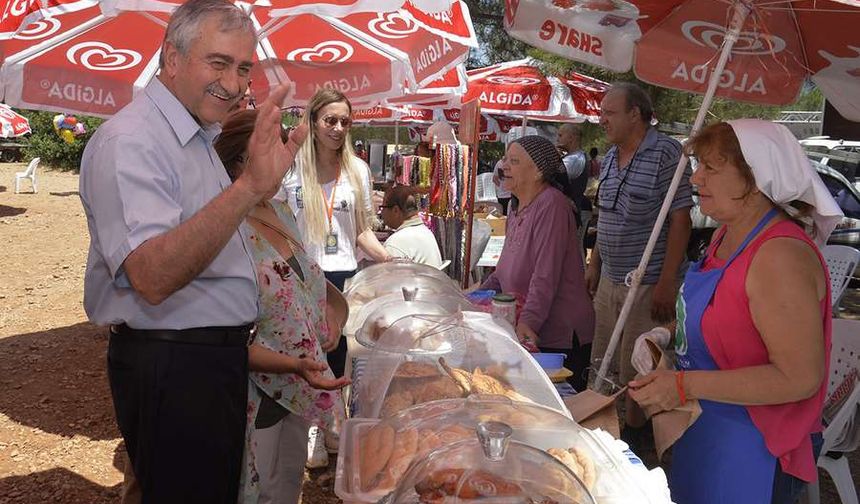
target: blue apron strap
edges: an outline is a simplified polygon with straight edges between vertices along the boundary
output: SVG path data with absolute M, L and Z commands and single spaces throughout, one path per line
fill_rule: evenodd
M 742 252 L 753 238 L 762 230 L 764 226 L 768 224 L 772 218 L 776 216 L 780 210 L 777 208 L 773 208 L 767 212 L 752 230 L 747 235 L 742 243 L 733 253 L 726 262 L 724 266 L 724 269 Z M 725 234 L 723 236 L 724 239 Z

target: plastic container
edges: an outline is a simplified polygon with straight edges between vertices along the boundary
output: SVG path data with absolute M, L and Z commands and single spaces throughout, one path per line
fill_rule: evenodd
M 516 299 L 513 295 L 507 294 L 496 294 L 492 299 L 492 315 L 502 320 L 505 320 L 513 326 L 516 326 Z
M 509 325 L 497 321 L 489 314 L 481 312 L 463 312 L 458 314 L 438 315 L 413 314 L 398 319 L 375 341 L 360 378 L 352 386 L 356 417 L 375 418 L 390 416 L 414 405 L 441 399 L 464 397 L 473 394 L 495 393 L 519 400 L 536 402 L 568 415 L 568 411 L 546 373 L 517 341 Z M 363 334 L 372 334 L 373 319 L 369 317 L 364 329 L 357 334 L 357 340 Z M 385 307 L 379 313 L 399 313 L 399 309 Z
M 490 306 L 493 298 L 497 293 L 493 290 L 475 290 L 464 295 L 469 299 L 469 301 L 476 305 L 481 306 Z
M 418 291 L 413 301 L 406 301 L 402 294 L 390 294 L 376 299 L 362 307 L 350 321 L 350 324 L 359 324 L 354 333 L 357 342 L 369 348 L 374 348 L 381 335 L 397 320 L 408 315 L 435 315 L 439 316 L 452 315 L 462 311 L 472 309 L 472 305 L 461 296 L 453 296 L 445 294 L 435 294 L 424 291 Z
M 538 363 L 541 367 L 549 373 L 560 370 L 564 367 L 563 365 L 566 355 L 562 353 L 533 353 L 532 356 Z
M 372 265 L 359 271 L 350 281 L 348 291 L 361 284 L 379 279 L 389 282 L 395 282 L 400 279 L 407 278 L 417 275 L 424 275 L 454 284 L 454 282 L 447 274 L 436 268 L 423 264 L 406 261 L 393 261 Z
M 344 425 L 341 435 L 335 485 L 335 493 L 346 502 L 376 502 L 388 495 L 386 502 L 409 503 L 428 502 L 425 481 L 434 472 L 451 470 L 460 477 L 467 471 L 482 470 L 520 487 L 535 502 L 579 503 L 606 502 L 624 502 L 650 504 L 670 504 L 667 488 L 664 499 L 656 499 L 637 485 L 637 475 L 633 460 L 617 445 L 605 442 L 599 435 L 581 427 L 571 419 L 554 410 L 538 405 L 513 401 L 499 396 L 472 396 L 466 399 L 441 400 L 412 407 L 384 420 L 350 419 Z M 500 422 L 510 428 L 507 449 L 498 457 L 487 457 L 479 431 L 486 422 Z M 479 503 L 510 502 L 530 502 L 524 499 L 493 500 L 486 497 Z M 473 499 L 442 499 L 437 502 L 473 502 Z M 548 497 L 548 501 L 536 500 L 538 496 Z
M 436 450 L 410 468 L 395 489 L 389 501 L 393 504 L 413 504 L 431 502 L 521 503 L 560 504 L 595 504 L 594 500 L 583 482 L 564 464 L 544 451 L 510 439 L 513 429 L 503 422 L 486 421 L 479 423 L 475 430 L 475 437 Z
M 408 297 L 413 297 L 413 300 L 421 300 L 428 296 L 441 295 L 459 300 L 463 306 L 467 306 L 465 297 L 453 282 L 446 277 L 440 278 L 420 273 L 410 273 L 406 272 L 394 273 L 389 277 L 374 275 L 361 282 L 355 282 L 346 291 L 344 295 L 349 306 L 349 317 L 344 330 L 345 335 L 353 335 L 360 328 L 368 311 L 361 312 L 367 304 L 386 296 L 395 295 L 391 299 L 404 300 Z

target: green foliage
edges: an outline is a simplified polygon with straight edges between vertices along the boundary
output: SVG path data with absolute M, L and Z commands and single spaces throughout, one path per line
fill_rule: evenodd
M 52 120 L 56 113 L 50 112 L 21 110 L 22 115 L 29 119 L 32 133 L 25 141 L 26 145 L 23 150 L 26 159 L 40 157 L 42 165 L 48 165 L 54 168 L 67 171 L 79 171 L 84 148 L 90 137 L 104 120 L 92 117 L 76 116 L 79 121 L 83 121 L 87 133 L 77 137 L 74 143 L 68 144 L 58 135 L 54 129 Z
M 507 35 L 503 28 L 503 16 L 504 0 L 466 0 L 479 43 L 479 50 L 472 50 L 467 64 L 468 68 L 477 68 L 503 62 L 516 60 L 526 57 L 529 46 Z

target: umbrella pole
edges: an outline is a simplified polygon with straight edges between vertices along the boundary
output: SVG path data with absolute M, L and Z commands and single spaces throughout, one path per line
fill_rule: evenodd
M 613 355 L 617 347 L 625 324 L 631 310 L 632 305 L 659 235 L 661 231 L 688 161 L 682 152 L 678 165 L 637 269 L 628 273 L 625 283 L 629 286 L 628 292 L 626 297 L 598 371 L 597 376 L 592 385 L 593 390 L 601 391 L 604 385 L 611 383 L 606 378 Z M 697 132 L 701 127 L 708 109 L 711 104 L 721 76 L 731 52 L 732 48 L 745 21 L 750 12 L 750 8 L 743 2 L 738 1 L 733 4 L 735 9 L 729 29 L 726 34 L 719 58 L 710 76 L 707 90 L 691 131 L 691 136 Z
M 400 148 L 399 147 L 399 120 L 395 119 L 395 139 L 394 139 L 396 147 Z

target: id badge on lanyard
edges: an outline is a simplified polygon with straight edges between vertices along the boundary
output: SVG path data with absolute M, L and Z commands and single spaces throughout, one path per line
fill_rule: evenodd
M 327 202 L 326 213 L 328 224 L 328 232 L 325 237 L 324 248 L 324 253 L 327 255 L 333 255 L 337 254 L 339 245 L 338 234 L 334 232 L 333 223 L 333 214 L 336 190 L 339 182 L 341 171 L 338 169 L 337 175 L 329 198 Z M 323 199 L 326 200 L 324 190 L 321 185 L 320 187 L 323 194 Z
M 330 229 L 325 238 L 324 253 L 327 255 L 333 255 L 337 254 L 338 250 L 338 235 Z

